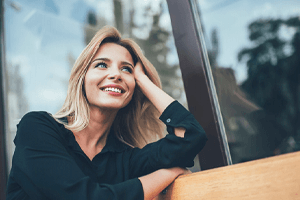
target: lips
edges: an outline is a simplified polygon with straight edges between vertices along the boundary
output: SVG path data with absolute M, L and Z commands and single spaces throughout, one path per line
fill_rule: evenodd
M 105 92 L 111 92 L 118 93 L 120 94 L 125 92 L 125 90 L 122 86 L 116 85 L 107 85 L 100 88 L 100 89 Z

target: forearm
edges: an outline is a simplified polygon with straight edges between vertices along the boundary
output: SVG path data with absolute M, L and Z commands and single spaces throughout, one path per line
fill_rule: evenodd
M 161 115 L 168 105 L 174 101 L 175 100 L 161 89 L 154 84 L 145 74 L 140 74 L 136 79 L 136 81 L 138 85 L 142 91 L 145 96 L 150 100 L 160 113 Z
M 138 85 L 142 91 L 145 96 L 150 100 L 160 113 L 161 115 L 163 112 L 167 107 L 170 104 L 175 100 L 161 89 L 154 84 L 145 74 L 140 74 L 136 79 L 136 81 Z M 185 129 L 180 127 L 178 127 L 174 129 L 174 131 L 175 135 L 183 138 L 185 133 Z
M 179 175 L 184 174 L 185 170 L 181 168 L 175 167 L 176 168 L 165 169 L 161 169 L 154 172 L 145 176 L 139 178 L 142 184 L 144 192 L 144 199 L 147 200 L 151 200 L 157 196 L 163 190 L 175 180 Z

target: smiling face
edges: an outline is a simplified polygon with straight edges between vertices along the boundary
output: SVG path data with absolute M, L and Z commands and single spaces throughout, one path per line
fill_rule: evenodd
M 124 47 L 114 43 L 106 43 L 101 45 L 99 49 L 92 60 L 90 65 L 85 76 L 84 85 L 86 95 L 91 111 L 95 108 L 106 109 L 111 109 L 118 110 L 126 106 L 130 101 L 134 92 L 135 86 L 135 81 L 133 73 L 134 67 L 134 63 L 131 55 L 128 50 Z

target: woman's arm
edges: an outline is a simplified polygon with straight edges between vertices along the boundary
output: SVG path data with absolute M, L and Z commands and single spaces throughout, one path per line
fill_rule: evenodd
M 144 192 L 144 199 L 147 200 L 151 200 L 157 196 L 164 189 L 174 181 L 174 179 L 178 177 L 178 176 L 189 172 L 189 170 L 186 170 L 182 168 L 176 167 L 168 169 L 161 169 L 154 172 L 145 176 L 139 178 L 142 184 Z
M 134 73 L 137 85 L 139 86 L 144 95 L 148 98 L 161 114 L 162 114 L 165 109 L 174 101 L 174 99 L 157 86 L 145 75 L 141 62 L 138 62 L 135 67 L 135 69 Z M 185 129 L 180 127 L 178 127 L 174 129 L 175 135 L 179 137 L 184 137 Z
M 137 85 L 139 86 L 145 96 L 151 101 L 161 114 L 162 114 L 165 109 L 168 105 L 174 101 L 174 99 L 158 87 L 145 75 L 141 62 L 138 62 L 135 67 L 134 73 Z
M 203 148 L 207 140 L 205 132 L 201 126 L 190 112 L 185 109 L 181 104 L 176 101 L 174 101 L 166 108 L 160 118 L 161 121 L 166 125 L 168 133 L 165 137 L 155 142 L 148 144 L 144 147 L 142 149 L 136 148 L 131 149 L 129 153 L 130 167 L 130 171 L 131 177 L 139 177 L 150 173 L 159 169 L 177 167 L 192 167 L 194 164 L 193 159 Z M 175 131 L 176 127 L 182 127 L 186 130 L 183 138 L 175 135 Z

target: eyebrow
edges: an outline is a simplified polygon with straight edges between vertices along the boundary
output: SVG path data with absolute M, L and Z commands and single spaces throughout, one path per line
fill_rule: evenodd
M 106 61 L 108 62 L 112 61 L 108 58 L 97 58 L 93 60 L 92 63 L 96 61 L 100 61 L 98 60 L 102 61 Z M 124 61 L 122 61 L 121 64 L 126 65 L 130 65 L 133 69 L 134 67 L 131 63 Z

